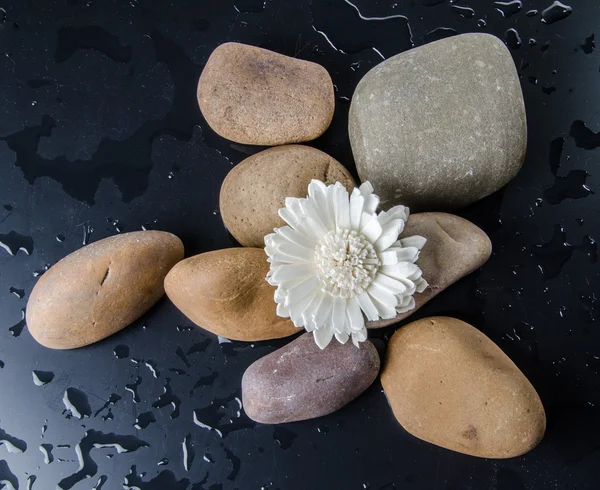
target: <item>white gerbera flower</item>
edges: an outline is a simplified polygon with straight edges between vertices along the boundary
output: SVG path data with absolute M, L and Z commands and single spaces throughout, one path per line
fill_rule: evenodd
M 380 201 L 367 181 L 349 195 L 343 184 L 326 185 L 319 180 L 312 180 L 308 187 L 308 198 L 286 198 L 285 207 L 279 210 L 279 215 L 288 225 L 277 229 L 265 237 L 265 249 L 271 266 L 266 280 L 277 289 L 274 296 L 278 316 L 291 318 L 295 326 L 313 333 L 317 345 L 323 350 L 334 337 L 343 344 L 351 337 L 356 346 L 367 338 L 365 320 L 388 319 L 414 308 L 414 293 L 423 291 L 427 286 L 420 269 L 415 263 L 427 239 L 418 235 L 398 240 L 409 214 L 409 209 L 403 205 L 375 214 Z

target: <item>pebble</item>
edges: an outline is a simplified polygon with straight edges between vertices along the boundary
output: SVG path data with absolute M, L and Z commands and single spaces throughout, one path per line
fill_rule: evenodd
M 209 57 L 199 80 L 197 96 L 200 109 L 210 127 L 223 138 L 243 144 L 269 146 L 309 141 L 321 136 L 329 126 L 333 117 L 335 101 L 333 83 L 326 69 L 318 64 L 290 57 L 264 49 L 244 44 L 230 42 L 218 46 Z
M 136 320 L 160 299 L 164 293 L 163 281 L 170 269 L 184 257 L 184 248 L 180 239 L 170 233 L 159 231 L 139 231 L 106 238 L 85 246 L 62 259 L 40 277 L 29 298 L 26 311 L 26 320 L 31 335 L 42 345 L 56 349 L 70 349 L 92 344 L 121 330 Z
M 408 317 L 433 298 L 458 280 L 478 269 L 489 259 L 492 249 L 491 241 L 483 231 L 472 223 L 460 217 L 451 214 L 435 212 L 431 213 L 419 213 L 410 215 L 404 231 L 400 237 L 419 235 L 427 238 L 427 242 L 421 252 L 417 263 L 423 272 L 423 276 L 429 284 L 424 292 L 415 294 L 416 309 L 398 315 L 394 319 L 374 321 L 367 324 L 367 328 L 381 328 L 395 323 Z
M 360 344 L 359 349 L 350 341 L 345 344 L 333 341 L 323 351 L 317 346 L 311 333 L 305 333 L 287 345 L 253 363 L 245 372 L 242 379 L 242 404 L 248 416 L 259 423 L 275 424 L 305 420 L 323 416 L 335 412 L 359 396 L 374 382 L 379 372 L 380 364 L 379 354 L 373 344 L 368 340 Z
M 407 205 L 414 211 L 447 211 L 466 206 L 500 189 L 515 176 L 523 164 L 527 140 L 526 116 L 519 78 L 511 55 L 501 40 L 489 34 L 471 33 L 440 40 L 408 51 L 387 59 L 369 71 L 359 83 L 353 96 L 349 116 L 349 136 L 359 176 L 362 181 L 370 180 L 379 195 L 384 208 L 397 204 Z
M 231 248 L 208 252 L 190 257 L 177 264 L 169 273 L 165 279 L 165 290 L 169 298 L 181 312 L 197 325 L 218 336 L 233 340 L 254 341 L 282 338 L 299 332 L 290 319 L 277 317 L 274 297 L 275 287 L 269 285 L 265 279 L 269 269 L 266 255 L 263 249 L 255 248 Z
M 249 157 L 233 168 L 224 181 L 220 193 L 220 209 L 225 226 L 241 245 L 251 247 L 264 247 L 264 236 L 274 231 L 272 229 L 286 225 L 278 215 L 278 210 L 284 206 L 286 197 L 305 198 L 308 192 L 308 185 L 313 178 L 331 184 L 340 181 L 351 192 L 355 185 L 354 180 L 348 171 L 336 160 L 320 150 L 302 145 L 284 145 L 259 152 Z
M 457 319 L 445 317 L 431 317 L 413 322 L 397 331 L 389 341 L 381 377 L 381 382 L 396 419 L 414 437 L 457 452 L 485 458 L 509 458 L 519 456 L 533 449 L 543 438 L 546 425 L 545 411 L 536 390 L 518 368 L 495 343 L 474 327 Z

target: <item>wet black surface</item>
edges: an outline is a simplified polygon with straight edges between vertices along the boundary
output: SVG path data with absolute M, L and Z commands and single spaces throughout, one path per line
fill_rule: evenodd
M 547 0 L 516 2 L 426 0 L 346 1 L 222 0 L 169 3 L 140 0 L 114 3 L 104 9 L 95 1 L 67 0 L 58 2 L 0 1 L 0 364 L 0 483 L 23 489 L 228 489 L 600 489 L 600 393 L 599 270 L 596 239 L 600 234 L 598 185 L 600 158 L 600 57 L 595 42 L 600 22 L 600 7 L 593 1 L 568 2 L 570 9 Z M 184 239 L 187 255 L 235 245 L 221 224 L 218 208 L 219 185 L 232 166 L 257 149 L 226 142 L 211 132 L 201 118 L 194 97 L 198 77 L 211 50 L 223 41 L 238 40 L 321 63 L 330 71 L 337 89 L 337 110 L 332 127 L 315 144 L 354 170 L 347 135 L 348 103 L 357 81 L 382 58 L 442 37 L 470 31 L 494 33 L 509 44 L 521 77 L 528 115 L 529 141 L 527 161 L 519 176 L 503 190 L 459 213 L 481 226 L 491 237 L 495 252 L 484 268 L 443 293 L 412 318 L 444 313 L 469 321 L 488 335 L 510 355 L 538 389 L 548 413 L 548 432 L 542 444 L 527 456 L 507 461 L 480 460 L 443 450 L 412 438 L 396 424 L 378 382 L 350 406 L 326 418 L 276 427 L 253 424 L 240 409 L 240 379 L 247 365 L 286 342 L 224 343 L 194 327 L 168 301 L 162 301 L 134 325 L 101 343 L 74 351 L 52 351 L 37 345 L 24 327 L 23 310 L 36 278 L 60 258 L 85 244 L 120 232 L 154 228 L 171 231 Z M 386 340 L 393 328 L 374 333 Z

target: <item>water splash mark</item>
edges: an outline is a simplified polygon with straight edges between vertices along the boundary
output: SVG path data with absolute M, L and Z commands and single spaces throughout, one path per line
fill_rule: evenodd
M 548 24 L 552 24 L 565 18 L 571 15 L 572 11 L 571 7 L 562 3 L 559 1 L 554 1 L 551 5 L 542 11 L 541 16 L 541 22 Z
M 193 446 L 191 442 L 191 434 L 188 433 L 184 438 L 182 443 L 183 463 L 184 468 L 186 472 L 189 472 L 192 464 L 195 457 L 195 451 L 193 450 Z
M 34 248 L 33 239 L 28 236 L 22 235 L 14 231 L 11 231 L 6 234 L 0 234 L 0 248 L 2 248 L 12 256 L 16 256 L 18 252 L 22 252 L 27 255 L 31 255 Z
M 131 435 L 119 435 L 112 433 L 107 434 L 100 431 L 88 430 L 83 438 L 76 446 L 75 450 L 79 463 L 79 468 L 77 472 L 63 479 L 58 483 L 57 488 L 61 490 L 68 490 L 78 483 L 85 479 L 94 477 L 97 474 L 98 466 L 91 456 L 92 449 L 108 448 L 112 448 L 116 449 L 118 454 L 138 451 L 141 447 L 149 447 L 148 443 Z
M 206 376 L 204 376 L 198 379 L 192 388 L 189 393 L 191 398 L 194 394 L 195 390 L 201 387 L 210 386 L 211 386 L 213 382 L 217 379 L 219 373 L 213 372 L 212 373 Z
M 189 59 L 182 48 L 156 30 L 150 34 L 158 63 L 166 64 L 174 85 L 174 97 L 172 107 L 163 118 L 146 121 L 130 136 L 122 140 L 114 140 L 106 137 L 101 140 L 95 153 L 87 160 L 78 159 L 70 162 L 64 155 L 49 160 L 37 154 L 39 142 L 42 137 L 49 137 L 55 125 L 54 119 L 48 115 L 44 115 L 39 126 L 26 127 L 18 132 L 0 137 L 16 155 L 15 165 L 21 169 L 26 180 L 32 185 L 40 177 L 48 177 L 58 182 L 71 197 L 94 205 L 96 192 L 101 180 L 111 178 L 120 191 L 124 202 L 130 202 L 135 198 L 144 194 L 148 186 L 148 177 L 153 165 L 151 157 L 153 142 L 165 134 L 182 141 L 189 141 L 193 135 L 194 127 L 202 122 L 198 106 L 189 102 L 195 100 L 197 84 L 202 68 Z
M 156 419 L 154 415 L 151 411 L 149 411 L 138 415 L 135 422 L 134 427 L 139 430 L 145 429 L 152 423 L 156 422 Z
M 25 441 L 17 438 L 8 434 L 2 429 L 0 427 L 0 446 L 4 446 L 8 451 L 10 453 L 15 454 L 20 453 L 24 453 L 27 449 L 27 445 Z
M 133 402 L 137 404 L 141 401 L 137 389 L 141 384 L 143 379 L 139 376 L 137 376 L 135 381 L 133 383 L 127 384 L 125 386 L 125 390 L 131 393 L 132 395 Z
M 46 385 L 52 381 L 55 376 L 53 372 L 47 371 L 33 370 L 32 375 L 33 381 L 36 386 L 42 386 Z
M 579 250 L 585 252 L 592 264 L 598 261 L 597 244 L 593 238 L 586 236 L 582 239 L 582 243 L 578 246 L 569 244 L 567 240 L 566 233 L 563 227 L 559 225 L 554 225 L 553 234 L 550 241 L 534 246 L 531 250 L 534 256 L 537 257 L 539 270 L 542 272 L 543 279 L 546 280 L 557 277 L 560 273 L 565 263 L 571 259 L 574 250 Z
M 57 46 L 54 56 L 54 60 L 58 63 L 68 60 L 73 54 L 79 50 L 93 50 L 103 54 L 115 62 L 127 63 L 131 61 L 132 51 L 131 46 L 122 45 L 118 37 L 111 34 L 99 26 L 94 25 L 78 27 L 70 26 L 61 27 L 58 31 Z
M 222 447 L 229 461 L 231 462 L 232 468 L 231 472 L 228 474 L 227 479 L 231 481 L 235 481 L 239 473 L 241 466 L 241 460 L 231 451 L 226 447 L 222 445 Z
M 54 457 L 52 453 L 53 448 L 53 444 L 40 444 L 39 449 L 42 454 L 44 458 L 44 462 L 46 465 L 50 464 L 54 461 Z
M 278 444 L 281 449 L 286 450 L 290 448 L 295 440 L 298 436 L 298 434 L 280 426 L 275 426 L 273 433 L 273 438 Z
M 555 205 L 560 203 L 566 199 L 577 199 L 584 198 L 594 193 L 586 183 L 586 180 L 589 174 L 583 170 L 571 170 L 565 177 L 555 176 L 554 184 L 543 192 L 544 199 L 551 205 Z
M 230 396 L 223 398 L 215 398 L 209 406 L 193 410 L 193 422 L 200 427 L 217 433 L 222 438 L 235 431 L 256 427 L 256 423 L 247 417 L 242 411 L 242 403 L 239 397 L 235 393 Z
M 330 0 L 326 2 L 318 1 L 312 1 L 310 5 L 312 16 L 312 29 L 323 37 L 334 50 L 344 54 L 356 54 L 364 50 L 371 49 L 384 59 L 388 57 L 409 49 L 414 46 L 412 33 L 407 16 L 401 15 L 379 16 L 365 16 L 358 7 L 349 0 Z M 365 43 L 365 39 L 378 39 L 378 44 L 374 46 Z M 361 32 L 361 37 L 355 34 Z
M 188 479 L 177 480 L 173 472 L 166 470 L 163 471 L 150 481 L 143 481 L 143 474 L 138 474 L 136 466 L 134 465 L 130 468 L 130 473 L 124 477 L 124 482 L 121 487 L 125 490 L 187 490 L 190 484 Z
M 187 354 L 188 355 L 204 352 L 208 347 L 211 343 L 211 339 L 206 339 L 200 342 L 194 344 L 188 349 Z
M 122 399 L 122 397 L 117 394 L 114 393 L 113 392 L 105 402 L 103 406 L 94 413 L 94 417 L 96 417 L 103 411 L 107 409 L 108 409 L 110 413 L 110 407 L 115 405 L 118 401 Z
M 463 18 L 468 19 L 474 18 L 475 16 L 475 10 L 469 7 L 462 6 L 456 5 L 451 5 L 451 8 L 452 12 L 458 15 Z
M 21 334 L 23 330 L 26 325 L 25 313 L 25 309 L 21 309 L 21 320 L 17 323 L 8 329 L 13 337 L 19 337 Z
M 18 490 L 19 484 L 17 477 L 13 474 L 5 460 L 0 460 L 0 485 L 3 485 L 4 490 Z
M 551 141 L 550 145 L 549 156 L 549 163 L 552 174 L 556 176 L 557 172 L 560 167 L 562 153 L 564 149 L 565 138 L 561 137 L 557 137 Z
M 584 43 L 580 45 L 580 46 L 582 50 L 585 54 L 590 54 L 594 51 L 595 47 L 595 36 L 592 32 L 592 34 L 584 39 Z
M 600 147 L 600 132 L 596 133 L 589 129 L 585 123 L 581 120 L 577 120 L 572 123 L 570 130 L 570 136 L 574 138 L 576 146 L 588 150 L 592 150 Z
M 191 365 L 184 352 L 180 346 L 179 345 L 176 349 L 176 354 L 189 369 L 191 366 Z
M 63 414 L 67 412 L 67 418 L 75 417 L 80 420 L 90 416 L 92 411 L 86 394 L 80 390 L 70 387 L 65 392 L 63 398 L 63 403 L 65 407 Z
M 152 405 L 153 408 L 163 408 L 170 405 L 174 408 L 171 414 L 169 418 L 174 419 L 180 416 L 180 407 L 181 401 L 179 397 L 174 394 L 172 388 L 170 384 L 171 381 L 169 377 L 165 377 L 165 384 L 163 388 L 163 393 L 159 397 Z
M 509 28 L 505 33 L 505 41 L 508 46 L 512 49 L 517 49 L 521 47 L 522 41 L 520 36 L 517 30 L 513 28 Z
M 523 6 L 522 2 L 519 0 L 514 0 L 510 1 L 498 1 L 494 2 L 495 8 L 504 18 L 508 18 L 522 10 Z
M 114 349 L 114 356 L 118 359 L 124 359 L 128 357 L 129 355 L 129 347 L 126 345 L 117 345 Z
M 102 488 L 108 479 L 106 475 L 101 475 L 98 480 L 97 482 L 92 489 L 93 490 L 102 490 Z
M 23 289 L 19 289 L 14 287 L 10 287 L 9 289 L 9 293 L 14 294 L 18 299 L 22 299 L 23 298 L 25 294 L 25 290 Z

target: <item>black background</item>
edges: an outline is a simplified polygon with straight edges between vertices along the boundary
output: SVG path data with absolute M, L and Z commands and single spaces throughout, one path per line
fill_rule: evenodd
M 599 35 L 600 9 L 594 1 L 570 2 L 572 15 L 548 24 L 540 14 L 552 1 L 524 0 L 522 10 L 505 18 L 492 2 L 425 0 L 355 1 L 363 17 L 390 18 L 366 21 L 344 0 L 311 1 L 257 0 L 167 2 L 142 0 L 108 2 L 77 0 L 54 2 L 13 1 L 0 3 L 0 243 L 0 350 L 0 440 L 6 437 L 25 452 L 10 453 L 0 444 L 0 478 L 33 489 L 75 488 L 208 489 L 594 489 L 599 488 L 600 405 L 600 334 L 597 329 L 599 270 L 597 259 L 600 157 L 600 55 L 592 35 Z M 378 382 L 348 407 L 321 419 L 276 427 L 256 425 L 238 412 L 241 374 L 250 363 L 288 341 L 219 344 L 216 338 L 195 327 L 165 299 L 127 330 L 94 345 L 66 352 L 44 349 L 32 339 L 20 318 L 37 273 L 87 242 L 143 227 L 170 231 L 183 238 L 187 255 L 236 245 L 222 225 L 218 210 L 219 185 L 232 166 L 258 149 L 229 143 L 215 135 L 201 118 L 196 101 L 196 83 L 207 57 L 218 44 L 234 39 L 325 65 L 336 84 L 336 114 L 331 128 L 314 144 L 354 170 L 347 134 L 348 102 L 359 79 L 385 57 L 457 32 L 490 32 L 508 41 L 520 75 L 527 109 L 529 134 L 528 155 L 522 171 L 505 189 L 459 213 L 482 227 L 492 237 L 494 255 L 480 271 L 460 281 L 410 318 L 444 313 L 469 321 L 493 339 L 521 368 L 540 393 L 549 417 L 546 437 L 538 448 L 521 458 L 499 461 L 477 459 L 441 449 L 408 436 L 394 419 Z M 67 389 L 84 418 L 73 418 L 65 409 L 62 396 Z M 54 373 L 50 384 L 35 386 L 32 370 Z M 135 429 L 136 416 L 150 411 L 155 420 L 144 429 Z M 52 444 L 52 462 L 46 465 L 39 444 Z M 372 333 L 382 346 L 395 327 Z M 120 444 L 131 452 L 92 447 L 96 444 Z M 78 474 L 76 445 L 80 443 L 85 468 Z M 198 420 L 221 431 L 223 436 L 193 423 L 194 410 Z M 184 469 L 183 444 L 188 445 L 188 470 Z M 137 385 L 138 403 L 125 385 Z

